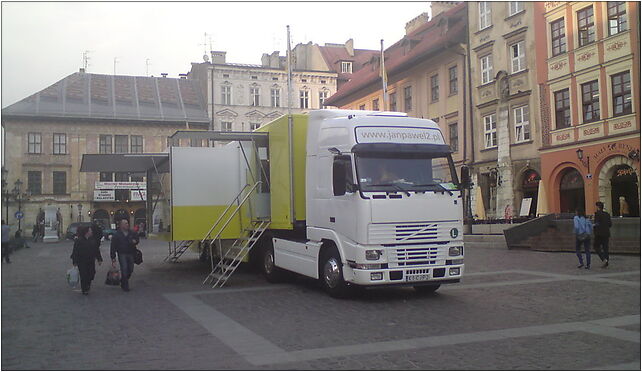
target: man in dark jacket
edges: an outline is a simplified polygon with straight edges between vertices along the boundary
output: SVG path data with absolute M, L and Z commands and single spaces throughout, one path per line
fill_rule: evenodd
M 121 288 L 128 293 L 129 289 L 129 278 L 130 278 L 134 268 L 134 256 L 138 242 L 138 238 L 134 232 L 130 231 L 129 227 L 129 223 L 126 219 L 122 219 L 119 223 L 119 229 L 112 235 L 110 250 L 110 256 L 112 260 L 112 266 L 115 267 L 116 257 L 117 253 L 120 266 L 121 276 Z
M 610 236 L 610 228 L 612 224 L 610 216 L 607 212 L 603 211 L 604 205 L 601 201 L 596 202 L 597 210 L 594 217 L 594 249 L 595 251 L 603 262 L 603 268 L 607 267 L 609 263 L 608 241 Z

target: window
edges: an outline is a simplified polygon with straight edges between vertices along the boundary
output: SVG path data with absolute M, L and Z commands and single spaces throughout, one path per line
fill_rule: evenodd
M 40 154 L 41 152 L 41 133 L 35 133 L 32 132 L 28 133 L 28 153 L 31 154 Z
M 38 195 L 42 194 L 42 175 L 40 171 L 28 171 L 28 178 L 27 191 L 32 195 Z
M 143 153 L 143 136 L 136 135 L 132 135 L 131 138 L 131 153 Z
M 107 154 L 112 153 L 112 136 L 110 135 L 100 135 L 99 138 L 99 153 L 103 154 Z
M 114 152 L 117 153 L 127 153 L 128 151 L 128 136 L 126 135 L 115 135 L 114 138 Z
M 556 129 L 569 128 L 571 125 L 569 89 L 568 88 L 554 93 L 555 103 L 555 117 Z
M 593 12 L 593 8 L 594 7 L 590 6 L 577 12 L 578 24 L 579 47 L 589 44 L 595 40 L 595 34 Z
M 251 87 L 250 90 L 251 103 L 249 104 L 252 106 L 259 106 L 260 104 L 260 91 L 258 87 Z
M 509 16 L 515 15 L 516 14 L 524 10 L 524 6 L 523 2 L 519 1 L 510 1 L 509 4 Z
M 133 173 L 131 174 L 130 175 L 130 181 L 133 182 L 144 182 L 144 177 L 145 173 Z
M 58 195 L 66 194 L 66 172 L 62 171 L 54 171 L 53 174 L 53 194 Z
M 66 134 L 57 133 L 53 133 L 53 154 L 65 154 L 67 153 L 66 148 Z
M 397 99 L 396 92 L 392 92 L 394 93 L 390 93 L 389 97 L 390 99 L 390 110 L 393 111 L 397 111 Z
M 280 107 L 280 88 L 272 88 L 271 91 L 271 106 L 274 107 Z
M 253 131 L 259 128 L 262 125 L 259 123 L 250 123 L 250 130 Z
M 300 90 L 300 108 L 309 108 L 309 91 L 305 90 Z
M 227 121 L 223 121 L 222 123 L 221 121 L 221 131 L 232 131 L 232 122 Z
M 522 142 L 527 141 L 531 139 L 529 117 L 529 110 L 528 106 L 523 106 L 514 109 L 515 140 L 517 142 Z
M 481 30 L 486 28 L 492 25 L 491 20 L 491 13 L 490 2 L 479 2 L 479 29 Z
M 564 18 L 561 18 L 551 23 L 552 52 L 552 56 L 556 56 L 566 52 L 566 46 L 565 29 Z
M 374 111 L 378 111 L 380 110 L 379 103 L 379 99 L 374 99 L 372 102 L 372 108 Z
M 100 182 L 112 182 L 113 180 L 113 173 L 109 172 L 100 172 L 100 174 L 99 178 Z
M 523 71 L 526 67 L 525 49 L 524 45 L 524 41 L 517 42 L 519 43 L 514 44 L 510 47 L 512 67 L 512 73 Z
M 359 106 L 359 110 L 365 110 L 365 104 L 363 104 Z
M 449 68 L 449 85 L 450 95 L 456 94 L 458 91 L 458 83 L 457 70 L 457 66 L 454 66 Z
M 626 3 L 622 1 L 616 2 L 608 2 L 608 15 L 609 31 L 609 35 L 614 35 L 627 30 Z
M 449 124 L 449 134 L 451 150 L 454 152 L 458 152 L 458 127 L 457 123 L 451 123 L 453 124 Z
M 614 116 L 628 114 L 632 112 L 631 97 L 631 90 L 630 75 L 629 70 L 625 72 L 619 73 L 611 76 L 613 106 Z
M 222 85 L 221 88 L 221 95 L 222 99 L 221 100 L 221 104 L 226 105 L 231 105 L 231 86 L 227 85 Z
M 404 107 L 405 111 L 409 111 L 412 110 L 412 87 L 409 86 L 404 88 Z
M 341 73 L 352 73 L 352 62 L 346 61 L 342 61 L 341 64 Z
M 480 59 L 481 63 L 481 83 L 484 84 L 491 82 L 493 79 L 492 55 L 488 55 L 486 56 L 485 56 Z
M 492 114 L 487 116 L 483 117 L 484 124 L 485 142 L 485 148 L 492 148 L 497 146 L 497 141 L 496 118 L 496 114 Z
M 583 119 L 584 123 L 586 123 L 594 121 L 599 120 L 600 116 L 599 99 L 599 90 L 598 81 L 594 79 L 594 81 L 587 83 L 581 85 L 582 99 L 582 105 Z
M 438 75 L 434 75 L 430 77 L 431 95 L 431 102 L 435 102 L 438 101 L 439 97 L 439 82 Z
M 319 94 L 319 107 L 320 109 L 324 108 L 325 104 L 325 101 L 328 97 L 328 91 L 320 91 Z

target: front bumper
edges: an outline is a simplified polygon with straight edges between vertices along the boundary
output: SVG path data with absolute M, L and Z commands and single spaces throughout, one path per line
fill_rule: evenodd
M 358 285 L 367 286 L 390 285 L 409 286 L 445 282 L 458 282 L 462 277 L 464 270 L 464 264 L 458 265 L 444 265 L 425 267 L 427 266 L 380 269 L 371 269 L 367 270 L 352 268 L 344 264 L 344 277 L 347 282 Z M 458 269 L 458 273 L 455 275 L 452 269 Z

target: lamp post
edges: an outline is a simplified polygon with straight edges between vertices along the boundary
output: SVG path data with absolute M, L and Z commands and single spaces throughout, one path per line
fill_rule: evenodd
M 82 204 L 78 204 L 77 206 L 78 210 L 78 222 L 82 222 Z
M 17 202 L 18 202 L 18 212 L 22 213 L 21 212 L 21 205 L 24 195 L 21 190 L 23 183 L 20 179 L 18 179 L 14 182 L 14 186 L 13 193 Z M 20 232 L 21 228 L 21 219 L 23 218 L 19 218 L 18 221 L 18 229 Z
M 576 152 L 577 157 L 581 162 L 587 169 L 589 174 L 590 174 L 590 158 L 588 155 L 585 159 L 584 157 L 584 153 L 582 149 L 580 147 Z

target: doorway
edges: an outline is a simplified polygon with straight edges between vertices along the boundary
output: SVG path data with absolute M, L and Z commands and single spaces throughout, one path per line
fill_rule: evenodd
M 625 164 L 623 164 L 616 167 L 610 180 L 611 186 L 611 199 L 613 216 L 636 217 L 640 217 L 638 190 L 637 175 L 633 168 Z M 620 202 L 624 199 L 624 203 Z
M 560 184 L 560 213 L 575 213 L 576 210 L 580 209 L 585 210 L 585 194 L 583 177 L 575 168 L 569 168 L 564 171 Z

